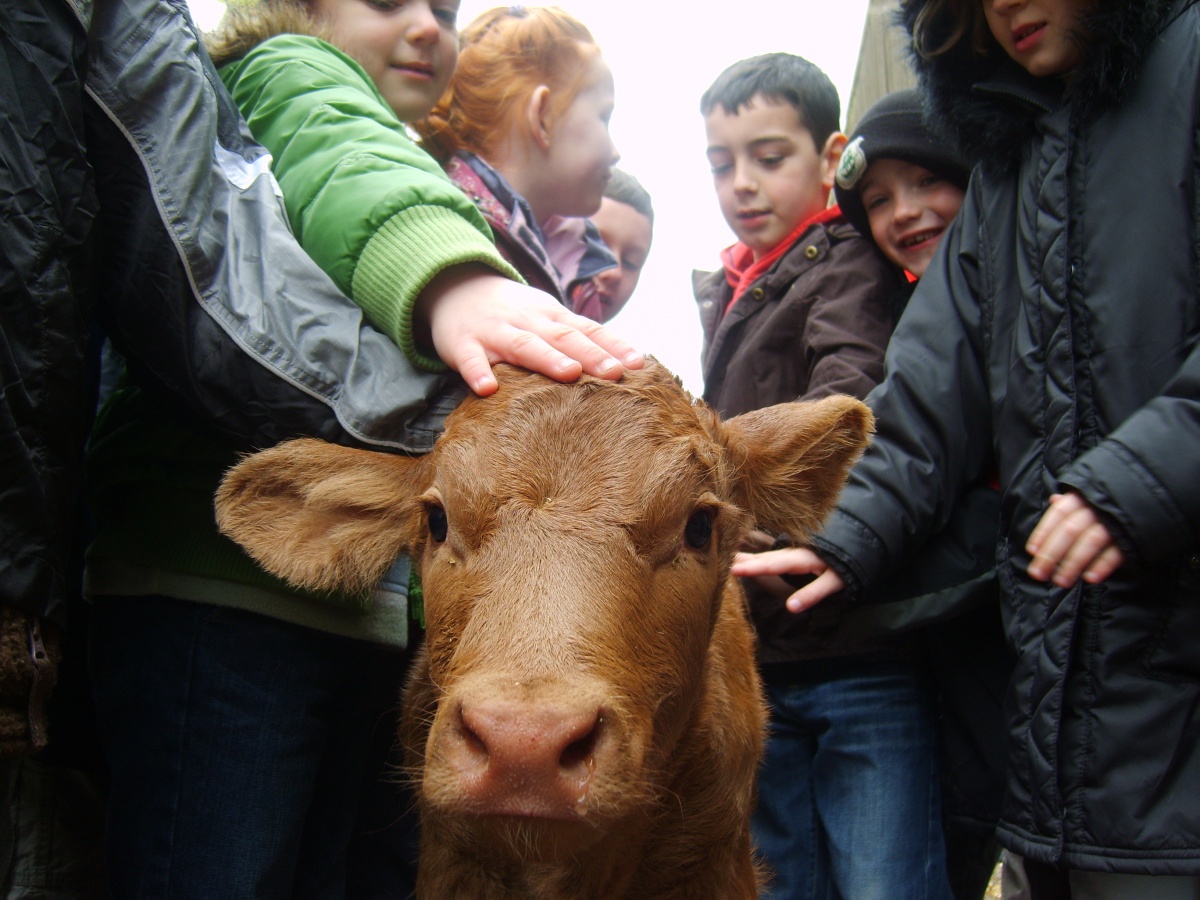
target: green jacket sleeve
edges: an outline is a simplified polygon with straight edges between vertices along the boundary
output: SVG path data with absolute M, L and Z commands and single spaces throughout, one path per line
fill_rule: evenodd
M 422 288 L 445 267 L 478 261 L 517 281 L 520 277 L 496 250 L 489 228 L 473 204 L 443 173 L 435 160 L 414 143 L 361 67 L 329 44 L 307 35 L 282 35 L 263 42 L 237 62 L 222 67 L 220 74 L 257 140 L 269 150 L 289 218 L 301 246 L 364 311 L 371 321 L 400 345 L 414 362 L 440 367 L 440 363 L 420 357 L 414 346 L 411 328 L 411 308 Z

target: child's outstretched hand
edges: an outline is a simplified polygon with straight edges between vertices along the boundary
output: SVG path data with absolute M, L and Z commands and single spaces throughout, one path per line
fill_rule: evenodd
M 498 388 L 491 364 L 506 361 L 561 381 L 574 381 L 583 372 L 614 380 L 627 368 L 640 368 L 645 361 L 634 348 L 600 324 L 570 312 L 548 294 L 510 280 L 483 265 L 461 265 L 442 271 L 421 293 L 414 315 L 414 330 L 426 334 L 438 356 L 458 372 L 477 395 L 488 396 Z
M 790 612 L 797 613 L 803 612 L 830 596 L 846 588 L 843 579 L 818 555 L 808 548 L 792 547 L 758 553 L 737 553 L 731 570 L 732 574 L 739 577 L 802 575 L 816 575 L 815 579 L 789 596 L 786 601 L 786 607 Z
M 1078 493 L 1051 495 L 1050 505 L 1031 534 L 1026 544 L 1026 550 L 1033 558 L 1027 569 L 1030 576 L 1041 581 L 1052 580 L 1055 585 L 1065 588 L 1071 587 L 1082 577 L 1086 583 L 1099 583 L 1109 577 L 1125 560 L 1108 530 L 1095 512 Z

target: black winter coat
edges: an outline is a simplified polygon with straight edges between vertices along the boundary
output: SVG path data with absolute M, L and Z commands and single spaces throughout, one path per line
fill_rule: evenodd
M 852 475 L 837 511 L 816 545 L 857 591 L 876 583 L 945 518 L 961 491 L 979 478 L 994 453 L 1001 485 L 1001 534 L 996 556 L 1005 624 L 1018 658 L 1007 700 L 1010 733 L 1007 788 L 998 834 L 1003 844 L 1034 860 L 1073 868 L 1148 874 L 1200 874 L 1200 325 L 1200 182 L 1200 7 L 1187 3 L 1102 0 L 1093 16 L 1088 62 L 1064 94 L 1060 82 L 1030 79 L 1001 56 L 968 64 L 955 52 L 917 63 L 939 119 L 979 161 L 960 215 L 920 285 L 889 346 L 886 380 L 869 399 L 877 415 L 877 438 Z M 1025 542 L 1055 491 L 1076 490 L 1103 516 L 1127 558 L 1106 583 L 1063 590 L 1028 578 Z M 903 4 L 909 28 L 926 0 Z

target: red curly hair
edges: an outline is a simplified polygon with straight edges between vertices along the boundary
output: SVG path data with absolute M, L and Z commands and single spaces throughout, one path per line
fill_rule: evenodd
M 582 89 L 592 61 L 599 55 L 599 49 L 586 26 L 556 7 L 499 7 L 481 14 L 461 31 L 458 63 L 448 89 L 428 117 L 413 125 L 430 151 L 444 160 L 462 149 L 486 159 L 494 158 L 497 147 L 521 120 L 524 102 L 539 85 L 551 88 L 550 115 L 555 119 L 569 106 L 578 92 Z

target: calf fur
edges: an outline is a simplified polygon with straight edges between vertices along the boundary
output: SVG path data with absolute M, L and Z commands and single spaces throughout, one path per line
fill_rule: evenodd
M 864 405 L 848 397 L 778 405 L 722 422 L 654 362 L 615 383 L 590 378 L 564 385 L 521 370 L 500 367 L 501 389 L 490 398 L 468 398 L 448 420 L 444 435 L 429 455 L 413 459 L 299 439 L 251 456 L 229 472 L 216 499 L 220 527 L 270 570 L 305 588 L 366 590 L 404 553 L 416 560 L 424 586 L 428 631 L 405 694 L 401 738 L 417 787 L 423 827 L 418 897 L 445 898 L 699 898 L 755 900 L 759 892 L 748 827 L 766 720 L 742 594 L 727 570 L 750 525 L 800 537 L 812 531 L 835 502 L 848 468 L 868 439 L 872 417 Z

